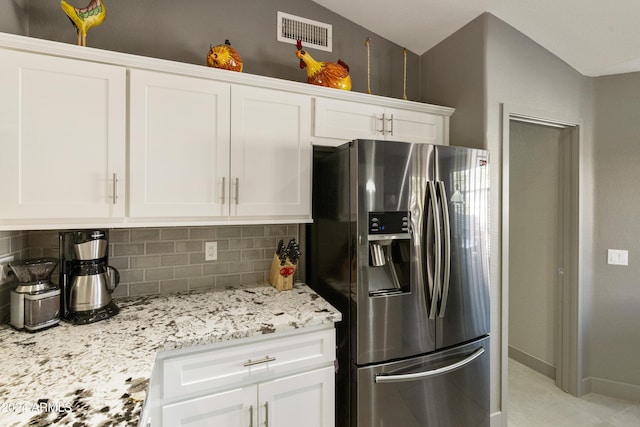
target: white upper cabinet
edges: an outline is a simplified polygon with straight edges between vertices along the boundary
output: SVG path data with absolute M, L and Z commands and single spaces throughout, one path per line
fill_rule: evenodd
M 446 131 L 449 117 L 427 112 L 405 109 L 386 107 L 380 105 L 315 97 L 314 124 L 314 137 L 333 139 L 338 143 L 355 139 L 370 139 L 437 144 L 447 144 Z
M 0 157 L 0 179 L 3 186 L 0 220 L 26 220 L 48 218 L 58 222 L 62 219 L 93 218 L 110 220 L 125 215 L 126 107 L 126 68 L 44 55 L 0 49 L 0 139 L 2 146 Z
M 239 86 L 207 79 L 132 69 L 130 78 L 130 217 L 186 217 L 216 219 L 287 217 L 301 219 L 310 219 L 311 161 L 311 102 L 308 96 L 252 87 Z
M 448 145 L 449 118 L 454 110 L 450 108 L 333 89 L 279 79 L 102 50 L 0 33 L 0 178 L 4 188 L 0 210 L 0 230 L 49 229 L 85 227 L 135 226 L 282 223 L 311 221 L 312 144 L 335 146 L 354 139 L 380 139 Z
M 311 170 L 312 156 L 311 133 L 311 98 L 305 95 L 252 87 L 233 85 L 232 90 L 231 117 L 231 181 L 232 189 L 231 214 L 235 216 L 288 216 L 302 218 L 311 218 Z
M 133 217 L 227 217 L 228 211 L 228 186 L 230 129 L 229 124 L 230 84 L 216 81 L 141 70 L 130 70 L 130 203 L 129 214 Z

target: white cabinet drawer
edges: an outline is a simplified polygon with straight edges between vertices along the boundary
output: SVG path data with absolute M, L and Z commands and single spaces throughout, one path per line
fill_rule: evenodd
M 232 346 L 217 350 L 210 350 L 167 359 L 162 362 L 163 382 L 163 397 L 167 398 L 251 382 L 268 379 L 294 371 L 317 367 L 319 365 L 331 363 L 335 357 L 335 329 L 325 330 L 263 341 Z

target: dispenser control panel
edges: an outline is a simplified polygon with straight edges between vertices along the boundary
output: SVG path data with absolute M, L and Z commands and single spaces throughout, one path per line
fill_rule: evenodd
M 389 211 L 385 212 L 369 212 L 368 224 L 369 228 L 369 234 L 404 234 L 409 232 L 409 228 L 410 212 L 406 211 Z

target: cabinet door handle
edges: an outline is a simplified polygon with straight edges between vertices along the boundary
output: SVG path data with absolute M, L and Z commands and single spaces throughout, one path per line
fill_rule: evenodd
M 225 205 L 225 199 L 226 193 L 225 195 L 226 189 L 225 187 L 226 177 L 222 177 L 222 181 L 221 196 L 221 204 Z
M 250 422 L 249 427 L 253 427 L 253 405 L 251 405 L 249 409 L 250 417 Z
M 385 114 L 382 114 L 382 118 L 378 119 L 379 120 L 381 121 L 381 129 L 376 131 L 380 133 L 383 135 L 385 134 Z
M 235 190 L 236 188 L 235 195 L 235 204 L 238 205 L 239 203 L 239 178 L 236 178 L 235 181 Z
M 268 402 L 267 400 L 264 404 L 265 410 L 265 419 L 264 423 L 265 427 L 268 427 L 269 423 L 269 411 Z
M 113 204 L 116 205 L 117 203 L 117 174 L 115 173 L 113 173 Z
M 388 120 L 390 124 L 390 129 L 389 133 L 392 137 L 393 135 L 394 123 L 393 118 L 393 114 L 391 114 L 389 119 Z
M 253 360 L 253 361 L 250 359 L 246 362 L 242 365 L 246 367 L 255 365 L 269 362 L 274 361 L 277 359 L 274 357 L 265 356 L 263 359 Z

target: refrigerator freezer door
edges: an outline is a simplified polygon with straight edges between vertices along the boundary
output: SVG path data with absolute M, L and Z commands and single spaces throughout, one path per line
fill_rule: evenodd
M 381 427 L 392 426 L 415 427 L 450 427 L 459 426 L 472 427 L 489 426 L 489 337 L 477 341 L 431 355 L 357 369 L 357 417 L 355 425 L 359 427 Z
M 487 151 L 456 147 L 437 146 L 435 150 L 435 179 L 438 183 L 443 223 L 448 222 L 448 231 L 443 225 L 443 232 L 449 240 L 443 245 L 443 273 L 438 312 L 436 319 L 436 348 L 450 347 L 488 334 L 490 325 L 489 296 L 488 229 L 488 200 L 489 176 L 488 155 Z

